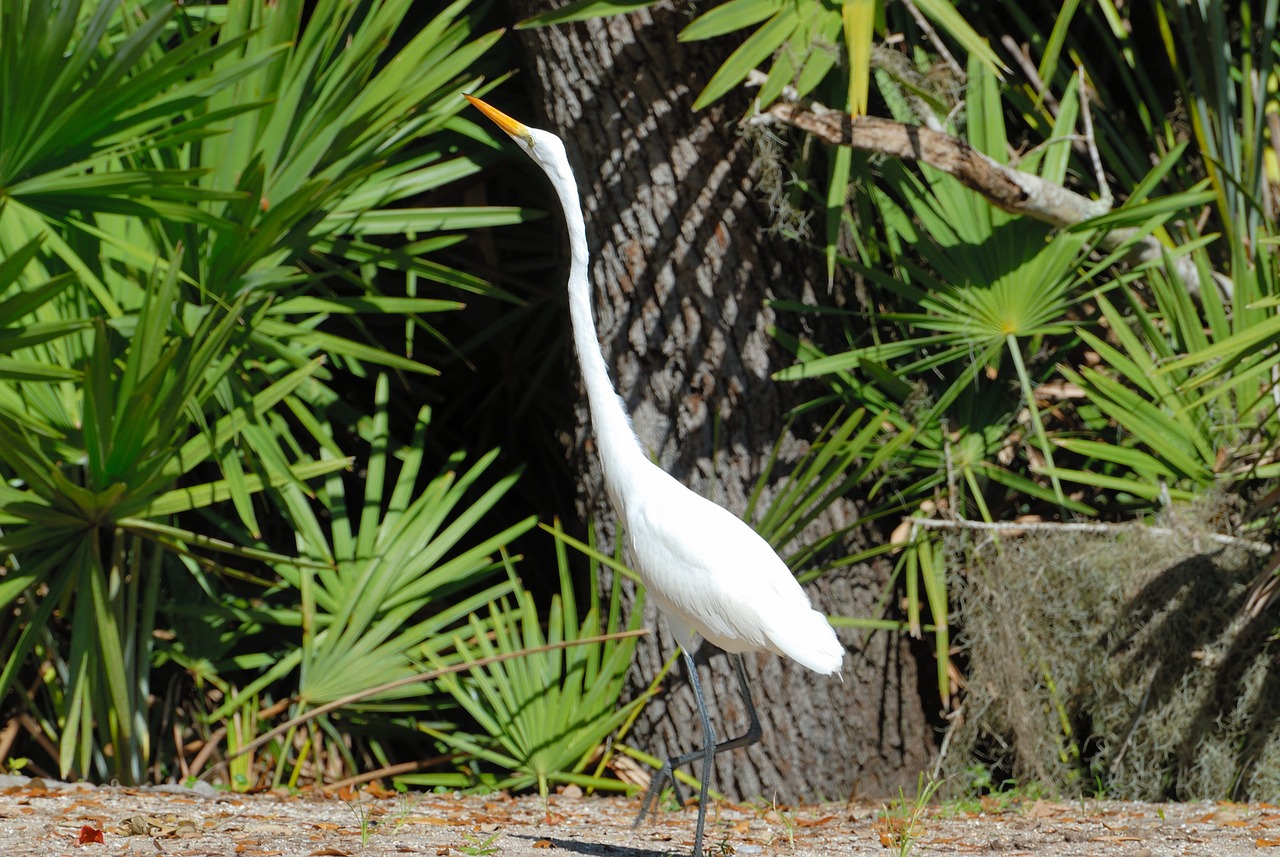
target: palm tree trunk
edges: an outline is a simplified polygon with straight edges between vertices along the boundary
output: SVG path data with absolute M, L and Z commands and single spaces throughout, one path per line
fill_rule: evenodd
M 677 43 L 675 35 L 687 21 L 684 13 L 664 4 L 653 9 L 596 21 L 519 32 L 530 99 L 545 110 L 541 125 L 564 137 L 581 184 L 592 256 L 595 314 L 607 363 L 642 443 L 659 464 L 696 491 L 740 514 L 791 407 L 803 401 L 805 390 L 772 381 L 769 374 L 790 361 L 767 334 L 776 316 L 764 303 L 771 298 L 813 301 L 827 286 L 820 253 L 770 233 L 770 212 L 756 189 L 759 170 L 753 145 L 735 127 L 746 100 L 731 100 L 694 114 L 690 105 L 728 51 L 714 45 Z M 764 733 L 763 744 L 720 757 L 713 786 L 728 795 L 794 801 L 802 797 L 880 796 L 913 786 L 934 751 L 912 645 L 894 635 L 841 634 L 850 649 L 843 680 L 824 678 L 774 656 L 747 657 Z M 693 694 L 678 667 L 629 740 L 657 756 L 672 755 L 699 745 Z M 888 565 L 861 566 L 819 581 L 810 590 L 819 608 L 837 615 L 870 616 L 888 577 Z M 586 405 L 578 405 L 575 459 L 583 514 L 611 537 L 613 523 L 591 442 Z M 738 734 L 747 725 L 729 660 L 715 656 L 703 678 L 722 738 Z M 631 681 L 634 691 L 644 688 L 677 647 L 667 628 L 652 615 L 647 624 L 659 631 L 642 642 Z M 514 20 L 546 9 L 527 0 L 510 0 Z

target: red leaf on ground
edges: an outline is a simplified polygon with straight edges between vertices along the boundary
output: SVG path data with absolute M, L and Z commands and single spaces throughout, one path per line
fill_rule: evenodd
M 80 830 L 78 837 L 78 845 L 81 846 L 94 843 L 99 844 L 104 844 L 103 831 L 85 824 Z

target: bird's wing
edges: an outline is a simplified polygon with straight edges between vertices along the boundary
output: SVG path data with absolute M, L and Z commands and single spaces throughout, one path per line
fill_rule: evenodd
M 769 649 L 796 657 L 790 652 L 782 651 L 773 640 L 773 626 L 787 626 L 822 618 L 813 612 L 808 598 L 782 560 L 757 532 L 726 510 L 690 491 L 663 472 L 665 479 L 639 494 L 645 501 L 631 507 L 625 521 L 638 569 L 658 603 L 714 644 L 729 651 Z

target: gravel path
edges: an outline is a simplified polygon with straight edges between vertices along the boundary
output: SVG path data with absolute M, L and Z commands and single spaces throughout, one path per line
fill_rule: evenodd
M 630 827 L 637 800 L 556 795 L 545 805 L 537 797 L 459 797 L 430 794 L 375 796 L 364 792 L 341 799 L 285 794 L 225 795 L 208 788 L 160 787 L 136 789 L 42 782 L 21 777 L 0 777 L 0 856 L 81 857 L 88 855 L 180 855 L 184 857 L 342 857 L 426 854 L 435 857 L 652 857 L 690 853 L 695 811 L 667 812 L 637 830 Z M 930 811 L 913 823 L 874 804 L 829 805 L 789 811 L 762 806 L 718 806 L 708 825 L 709 853 L 715 856 L 772 854 L 811 857 L 899 854 L 903 835 L 908 836 L 912 855 L 1000 854 L 1087 857 L 1237 857 L 1280 845 L 1280 807 L 1264 805 L 1036 801 L 1025 805 L 964 814 Z

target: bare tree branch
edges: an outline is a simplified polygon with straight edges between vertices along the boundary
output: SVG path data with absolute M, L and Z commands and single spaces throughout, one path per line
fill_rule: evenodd
M 1113 208 L 1108 200 L 1094 200 L 1062 186 L 1002 164 L 973 148 L 966 140 L 928 128 L 872 116 L 853 117 L 842 111 L 832 110 L 814 102 L 798 102 L 794 99 L 778 101 L 748 121 L 754 123 L 781 123 L 797 128 L 831 144 L 923 163 L 948 174 L 1006 212 L 1035 219 L 1058 228 L 1068 228 L 1109 212 Z M 1127 227 L 1106 231 L 1098 245 L 1106 253 L 1133 243 L 1124 260 L 1132 266 L 1150 262 L 1163 266 L 1167 249 L 1152 235 L 1139 236 L 1137 228 Z M 1185 254 L 1173 260 L 1173 268 L 1192 294 L 1199 294 L 1203 284 L 1194 260 Z M 1229 301 L 1233 290 L 1229 278 L 1214 273 L 1212 282 Z
M 1012 36 L 1006 34 L 1001 37 L 1001 42 L 1022 73 L 1036 90 L 1038 96 L 1049 109 L 1053 116 L 1057 117 L 1060 106 L 1059 101 L 1045 85 L 1039 74 L 1037 67 L 1030 59 L 1029 52 L 1024 45 L 1019 45 Z

